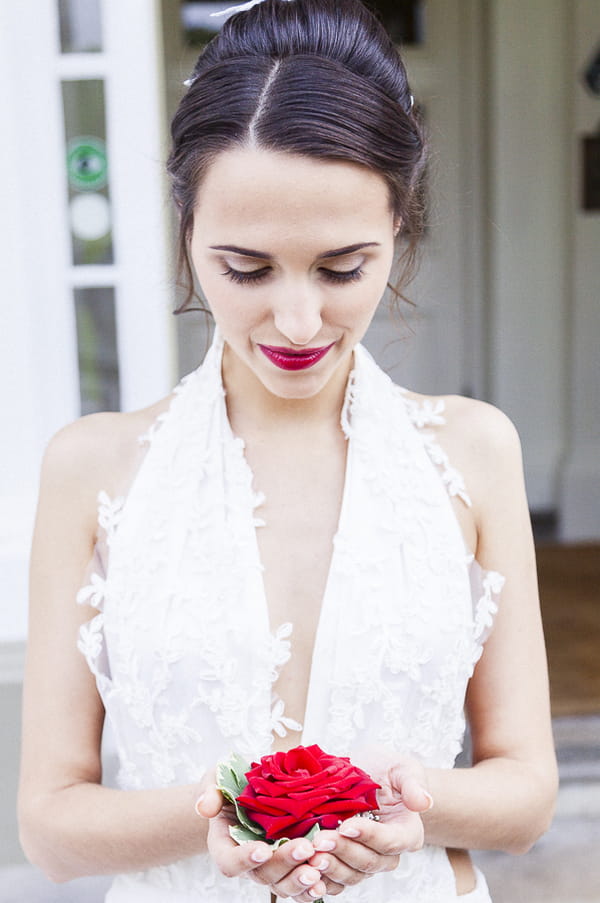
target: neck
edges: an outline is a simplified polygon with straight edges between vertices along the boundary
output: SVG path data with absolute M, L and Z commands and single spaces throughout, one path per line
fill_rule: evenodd
M 338 426 L 344 402 L 348 377 L 352 367 L 353 356 L 349 355 L 347 363 L 343 363 L 337 368 L 328 382 L 316 395 L 301 399 L 280 397 L 270 392 L 243 361 L 225 344 L 223 356 L 222 372 L 229 418 L 233 429 L 243 435 L 245 431 L 243 427 L 248 424 L 262 430 L 302 427 L 319 426 L 333 423 Z

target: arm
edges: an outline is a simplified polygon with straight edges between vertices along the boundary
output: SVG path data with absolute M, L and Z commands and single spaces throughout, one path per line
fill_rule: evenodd
M 551 728 L 547 670 L 537 586 L 534 550 L 523 480 L 520 447 L 516 431 L 504 415 L 489 406 L 457 398 L 459 409 L 454 431 L 443 441 L 451 459 L 465 474 L 474 505 L 470 513 L 458 511 L 465 535 L 477 541 L 477 558 L 484 567 L 502 572 L 507 578 L 494 628 L 469 685 L 466 702 L 473 743 L 473 767 L 462 769 L 424 769 L 416 760 L 379 761 L 379 768 L 364 766 L 385 786 L 390 787 L 389 800 L 402 797 L 406 805 L 398 807 L 399 819 L 389 807 L 390 821 L 397 829 L 395 836 L 384 832 L 385 825 L 353 819 L 345 827 L 361 832 L 354 845 L 325 831 L 316 845 L 328 840 L 337 847 L 325 876 L 337 876 L 343 883 L 349 874 L 347 866 L 360 871 L 364 847 L 382 856 L 380 867 L 393 853 L 412 848 L 415 834 L 407 835 L 407 826 L 414 829 L 416 813 L 420 811 L 426 843 L 457 849 L 499 849 L 513 853 L 526 852 L 550 825 L 557 788 L 557 772 Z M 420 787 L 429 791 L 435 803 L 429 810 Z
M 21 842 L 29 858 L 54 880 L 61 881 L 84 875 L 136 870 L 169 862 L 206 850 L 207 821 L 197 816 L 193 806 L 202 788 L 196 785 L 144 791 L 123 792 L 101 786 L 100 743 L 104 712 L 92 675 L 76 645 L 78 627 L 97 613 L 74 602 L 92 552 L 96 529 L 96 501 L 98 489 L 121 491 L 114 475 L 124 473 L 127 456 L 137 455 L 136 437 L 141 431 L 138 422 L 129 425 L 128 415 L 102 415 L 84 419 L 59 433 L 50 445 L 44 461 L 31 564 L 30 630 L 24 690 L 22 757 L 19 796 Z M 250 857 L 257 844 L 239 853 L 234 866 L 240 873 L 254 866 Z
M 428 772 L 429 787 L 436 805 L 424 818 L 427 843 L 462 848 L 499 849 L 517 853 L 526 851 L 550 825 L 557 788 L 557 772 L 551 728 L 547 668 L 538 593 L 533 541 L 525 494 L 519 439 L 510 421 L 494 407 L 460 399 L 462 411 L 456 421 L 460 435 L 473 437 L 460 461 L 458 447 L 449 453 L 465 473 L 472 497 L 477 537 L 477 557 L 482 566 L 503 572 L 506 579 L 494 628 L 470 682 L 467 696 L 467 713 L 472 733 L 473 768 Z

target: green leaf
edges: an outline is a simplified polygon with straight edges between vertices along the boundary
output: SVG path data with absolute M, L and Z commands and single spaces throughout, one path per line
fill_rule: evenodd
M 248 783 L 244 773 L 250 770 L 250 766 L 240 755 L 233 753 L 226 762 L 218 763 L 216 770 L 216 785 L 223 795 L 235 808 L 236 816 L 241 827 L 253 835 L 251 839 L 255 840 L 264 838 L 264 829 L 250 818 L 242 806 L 237 802 L 237 798 L 245 789 Z
M 260 840 L 261 838 L 257 837 L 255 832 L 241 825 L 231 825 L 229 828 L 230 835 L 239 845 L 247 842 Z
M 273 849 L 277 849 L 281 846 L 286 843 L 291 839 L 285 837 L 284 838 L 280 838 L 272 843 Z
M 230 802 L 234 802 L 237 796 L 241 794 L 246 787 L 248 783 L 244 773 L 250 770 L 250 765 L 242 757 L 237 754 L 232 754 L 228 760 L 217 765 L 216 774 L 216 783 L 218 788 Z
M 316 823 L 305 836 L 310 842 L 317 836 L 321 829 L 320 828 L 320 824 Z M 316 903 L 320 903 L 317 900 Z

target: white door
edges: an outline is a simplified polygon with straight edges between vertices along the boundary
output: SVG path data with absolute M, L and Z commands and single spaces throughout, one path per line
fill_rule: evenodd
M 25 635 L 27 559 L 41 453 L 51 434 L 81 414 L 96 410 L 140 407 L 168 392 L 174 379 L 169 256 L 170 236 L 163 167 L 166 144 L 162 70 L 162 30 L 158 0 L 38 0 L 28 14 L 26 4 L 3 2 L 0 7 L 0 112 L 3 128 L 0 156 L 4 178 L 0 220 L 0 253 L 3 299 L 1 314 L 3 341 L 1 385 L 5 388 L 0 499 L 3 510 L 0 531 L 0 640 L 18 641 Z

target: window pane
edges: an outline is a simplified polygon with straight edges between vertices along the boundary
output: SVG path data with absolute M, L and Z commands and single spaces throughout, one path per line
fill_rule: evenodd
M 118 411 L 120 407 L 120 396 L 115 305 L 115 292 L 113 287 L 96 287 L 74 289 L 78 350 L 81 408 L 82 415 L 100 411 Z
M 377 12 L 394 40 L 399 43 L 408 44 L 422 44 L 425 40 L 425 0 L 367 0 L 367 6 Z M 226 19 L 222 17 L 212 18 L 211 13 L 220 11 L 235 3 L 225 1 L 221 2 L 199 2 L 199 0 L 181 0 L 181 21 L 187 43 L 195 45 L 205 44 L 218 30 Z
M 108 179 L 108 161 L 106 147 L 104 84 L 101 79 L 74 81 L 64 81 L 62 85 L 67 153 L 67 167 L 69 186 L 69 215 L 71 230 L 73 263 L 77 265 L 86 264 L 108 264 L 113 262 L 112 221 Z
M 425 40 L 425 0 L 374 0 L 366 5 L 377 11 L 387 30 L 397 43 L 408 44 L 422 44 Z
M 101 0 L 58 0 L 60 31 L 61 49 L 62 53 L 77 52 L 98 52 L 102 50 Z
M 227 17 L 212 17 L 212 13 L 221 11 L 235 4 L 226 2 L 196 2 L 188 0 L 182 0 L 181 7 L 181 22 L 187 44 L 200 45 L 207 43 L 221 27 Z

